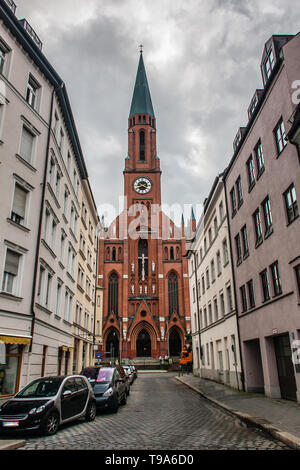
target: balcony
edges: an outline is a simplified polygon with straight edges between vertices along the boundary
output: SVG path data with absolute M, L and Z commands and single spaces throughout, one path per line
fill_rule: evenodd
M 5 2 L 13 12 L 15 15 L 16 9 L 16 4 L 11 0 L 5 0 Z
M 19 20 L 23 27 L 35 43 L 39 48 L 41 51 L 43 45 L 41 41 L 33 29 L 27 21 L 28 20 L 22 19 Z

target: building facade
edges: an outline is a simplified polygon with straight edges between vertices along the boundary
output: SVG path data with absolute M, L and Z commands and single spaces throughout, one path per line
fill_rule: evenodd
M 188 289 L 188 271 L 187 260 L 184 256 L 186 251 L 186 240 L 183 226 L 178 228 L 174 223 L 161 209 L 161 177 L 160 160 L 157 154 L 156 141 L 156 123 L 142 55 L 141 52 L 128 123 L 128 153 L 125 159 L 124 180 L 124 194 L 125 206 L 123 212 L 102 232 L 99 247 L 98 286 L 103 288 L 103 353 L 106 358 L 132 359 L 137 358 L 157 359 L 165 356 L 178 357 L 185 340 L 186 331 L 190 331 L 190 311 Z
M 0 283 L 0 397 L 13 394 L 30 380 L 44 375 L 69 373 L 72 369 L 73 339 L 73 320 L 78 290 L 76 281 L 81 207 L 81 198 L 91 198 L 88 192 L 88 176 L 67 92 L 64 83 L 43 54 L 41 41 L 26 20 L 17 20 L 14 3 L 0 0 L 0 152 L 1 170 L 0 174 L 2 195 L 1 202 Z M 95 232 L 95 207 L 89 210 Z M 91 282 L 95 284 L 96 264 L 92 268 Z M 98 245 L 93 237 L 93 250 Z M 96 254 L 94 250 L 92 259 L 95 264 Z
M 197 227 L 196 234 L 188 252 L 190 297 L 193 346 L 193 363 L 194 373 L 208 379 L 227 384 L 242 390 L 241 364 L 237 318 L 236 313 L 233 277 L 225 193 L 222 173 L 215 180 L 210 193 L 204 204 L 203 212 Z
M 256 91 L 248 110 L 248 125 L 240 129 L 234 143 L 234 154 L 225 173 L 225 181 L 228 204 L 234 272 L 236 282 L 237 302 L 246 391 L 262 392 L 271 397 L 288 399 L 300 401 L 300 369 L 293 355 L 295 342 L 300 339 L 299 306 L 299 263 L 300 249 L 299 238 L 300 228 L 298 204 L 300 184 L 299 147 L 288 141 L 286 135 L 294 121 L 296 110 L 296 103 L 294 98 L 295 82 L 300 76 L 299 50 L 300 44 L 300 36 L 272 36 L 265 45 L 261 65 L 263 89 Z M 297 126 L 295 121 L 295 137 Z

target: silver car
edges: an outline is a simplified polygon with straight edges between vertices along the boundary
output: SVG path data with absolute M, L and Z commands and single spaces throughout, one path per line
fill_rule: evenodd
M 83 417 L 88 421 L 94 420 L 96 416 L 96 402 L 93 390 L 87 378 L 79 375 L 71 375 L 69 376 L 62 376 L 46 377 L 40 378 L 31 382 L 20 391 L 11 399 L 4 403 L 0 408 L 0 436 L 9 433 L 17 431 L 39 431 L 46 435 L 54 435 L 60 425 Z

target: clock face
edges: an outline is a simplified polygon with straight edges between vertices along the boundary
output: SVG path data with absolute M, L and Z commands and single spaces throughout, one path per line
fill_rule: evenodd
M 144 177 L 140 177 L 136 179 L 133 184 L 134 189 L 137 193 L 142 194 L 148 193 L 151 189 L 152 188 L 152 184 L 150 180 L 148 178 Z

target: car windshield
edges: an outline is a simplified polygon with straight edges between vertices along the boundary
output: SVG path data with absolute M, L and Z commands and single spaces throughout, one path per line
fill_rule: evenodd
M 91 367 L 90 368 L 86 368 L 81 371 L 81 375 L 83 375 L 88 378 L 91 379 L 96 379 L 97 377 L 98 372 L 99 368 L 95 368 Z
M 99 370 L 98 376 L 96 380 L 98 382 L 111 382 L 114 370 L 113 368 L 104 368 Z
M 39 379 L 34 381 L 29 384 L 18 393 L 14 398 L 32 398 L 51 397 L 55 396 L 57 393 L 62 381 L 62 378 L 51 378 L 47 379 Z

